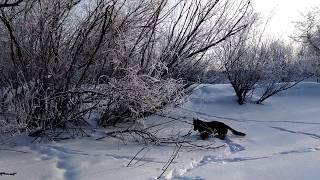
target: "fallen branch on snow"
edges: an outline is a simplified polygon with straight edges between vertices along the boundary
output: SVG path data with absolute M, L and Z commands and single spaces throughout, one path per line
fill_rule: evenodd
M 0 176 L 4 175 L 9 176 L 13 176 L 17 174 L 16 172 L 12 173 L 2 172 L 0 172 Z

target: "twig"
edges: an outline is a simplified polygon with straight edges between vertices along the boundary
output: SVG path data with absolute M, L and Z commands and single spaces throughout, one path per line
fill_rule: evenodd
M 224 147 L 227 146 L 225 144 L 218 146 L 216 146 L 212 147 L 210 146 L 214 144 L 204 145 L 198 145 L 186 142 L 186 144 L 188 144 L 191 146 L 184 146 L 182 147 L 195 148 L 196 147 L 201 149 L 212 150 Z
M 178 153 L 180 150 L 182 146 L 182 142 L 180 145 L 179 143 L 179 146 L 174 152 L 171 157 L 171 161 L 169 158 L 170 162 L 169 160 L 168 163 L 165 164 L 163 172 L 157 177 L 157 179 L 161 178 L 161 177 L 166 171 L 169 167 L 178 154 Z M 186 139 L 187 135 L 190 135 L 191 129 L 190 129 L 188 133 L 186 133 L 188 134 L 184 136 L 183 141 L 185 141 L 185 137 Z
M 183 116 L 178 118 L 166 115 L 160 114 L 153 114 L 161 117 L 163 117 L 168 118 L 176 121 L 183 122 L 184 123 L 194 125 L 191 123 L 186 121 L 180 120 L 183 119 L 187 119 L 187 117 L 183 117 Z
M 158 138 L 156 136 L 149 132 L 144 130 L 132 129 L 128 129 L 126 130 L 114 131 L 106 133 L 105 136 L 98 138 L 95 140 L 100 140 L 105 138 L 109 136 L 111 136 L 115 134 L 134 133 L 144 138 L 144 139 L 148 138 L 152 141 L 150 142 L 157 142 Z
M 178 141 L 180 140 L 174 140 L 174 139 L 172 140 L 168 139 L 162 140 L 160 139 L 159 143 L 160 145 L 169 144 L 177 144 L 182 145 L 182 148 L 195 148 L 202 150 L 200 149 L 210 150 L 219 149 L 217 148 L 225 147 L 225 145 L 215 146 L 212 147 L 213 144 L 201 145 L 194 144 L 189 141 L 182 140 Z
M 159 145 L 172 144 L 181 145 L 181 148 L 192 148 L 201 149 L 212 150 L 224 147 L 224 145 L 211 147 L 213 144 L 204 145 L 200 145 L 194 144 L 190 140 L 186 140 L 187 137 L 190 136 L 192 129 L 190 129 L 188 133 L 182 136 L 180 136 L 176 138 L 159 138 L 153 134 L 149 132 L 144 129 L 143 130 L 127 129 L 128 130 L 118 131 L 114 131 L 106 133 L 105 136 L 96 139 L 96 140 L 100 140 L 105 138 L 109 136 L 112 137 L 116 137 L 116 133 L 121 135 L 125 133 L 132 134 L 133 133 L 143 138 L 145 144 L 152 143 Z M 137 156 L 144 149 L 142 149 L 135 155 Z M 131 164 L 133 162 L 129 162 L 127 166 Z M 183 139 L 179 139 L 179 137 L 183 137 Z M 135 156 L 132 161 L 136 158 Z M 124 140 L 124 139 L 125 138 L 121 139 Z
M 138 155 L 139 154 L 147 147 L 144 147 L 140 149 L 130 161 L 127 165 L 126 167 L 130 167 L 129 166 L 132 162 Z
M 153 125 L 146 128 L 145 129 L 145 130 L 153 128 L 159 126 L 166 124 L 172 123 L 173 122 L 177 120 L 172 120 L 167 122 L 166 122 Z
M 29 153 L 25 151 L 16 150 L 10 149 L 6 149 L 0 148 L 0 151 L 9 151 L 23 153 Z
M 179 148 L 176 148 L 169 160 L 164 166 L 162 169 L 163 169 L 163 172 L 156 178 L 159 179 L 162 177 L 162 176 L 166 171 L 172 163 L 175 158 L 177 157 L 178 153 L 180 150 L 182 146 L 181 144 L 177 147 Z
M 13 176 L 17 174 L 16 172 L 12 173 L 2 172 L 0 172 L 0 176 L 4 175 L 9 176 Z
M 182 136 L 183 137 L 185 138 L 186 137 L 191 135 L 193 133 L 191 132 L 192 130 L 191 128 L 188 133 Z

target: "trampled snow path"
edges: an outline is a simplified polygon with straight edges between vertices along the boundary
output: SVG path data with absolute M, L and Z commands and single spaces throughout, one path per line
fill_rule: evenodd
M 154 129 L 159 136 L 166 137 L 186 134 L 193 127 L 186 122 L 191 123 L 194 116 L 208 120 L 216 120 L 224 122 L 235 129 L 247 133 L 246 137 L 237 137 L 230 133 L 224 141 L 214 138 L 204 141 L 199 139 L 198 134 L 194 133 L 187 137 L 193 143 L 201 145 L 206 144 L 214 147 L 224 145 L 223 147 L 213 150 L 196 150 L 188 148 L 181 149 L 176 157 L 161 179 L 175 179 L 192 180 L 215 179 L 258 180 L 271 179 L 319 179 L 320 151 L 320 84 L 312 83 L 303 83 L 266 101 L 264 105 L 257 105 L 249 103 L 243 106 L 237 105 L 230 85 L 204 85 L 197 88 L 182 107 L 165 110 L 164 114 L 182 119 L 179 121 L 173 121 L 157 116 L 149 117 L 144 124 L 149 126 L 167 121 L 170 122 Z M 0 176 L 0 179 L 100 179 L 155 179 L 160 173 L 175 149 L 175 145 L 161 146 L 138 144 L 134 142 L 125 144 L 118 139 L 108 138 L 101 141 L 96 141 L 90 138 L 43 144 L 31 144 L 26 141 L 18 142 L 19 146 L 1 145 L 0 150 L 0 172 L 16 172 L 16 176 Z

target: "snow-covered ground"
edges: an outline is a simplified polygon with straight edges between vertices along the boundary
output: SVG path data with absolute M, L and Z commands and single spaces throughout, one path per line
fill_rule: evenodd
M 177 151 L 177 146 L 173 144 L 163 145 L 145 145 L 140 143 L 123 141 L 118 138 L 107 138 L 97 141 L 93 138 L 84 138 L 77 140 L 68 140 L 60 142 L 42 143 L 31 143 L 27 137 L 12 138 L 11 143 L 0 146 L 0 172 L 17 173 L 13 176 L 0 176 L 0 179 L 81 179 L 103 180 L 108 179 L 128 179 L 132 180 L 155 179 L 162 173 L 174 151 L 179 153 L 161 177 L 163 179 L 179 179 L 190 180 L 213 179 L 243 180 L 296 179 L 320 179 L 319 167 L 320 163 L 320 84 L 314 83 L 302 83 L 294 88 L 268 99 L 263 105 L 248 103 L 242 106 L 238 105 L 230 85 L 203 85 L 196 88 L 186 103 L 173 109 L 168 109 L 164 113 L 173 117 L 180 118 L 181 122 L 158 116 L 149 117 L 145 123 L 146 127 L 167 122 L 160 126 L 156 126 L 152 129 L 160 137 L 183 137 L 194 144 L 202 145 L 206 144 L 217 149 L 204 149 L 183 147 Z M 185 122 L 192 123 L 193 116 L 208 120 L 216 120 L 224 122 L 239 131 L 246 133 L 246 137 L 237 137 L 229 132 L 226 140 L 220 140 L 212 137 L 204 141 L 199 139 L 199 135 L 195 132 L 188 136 L 183 136 L 189 132 L 193 126 Z

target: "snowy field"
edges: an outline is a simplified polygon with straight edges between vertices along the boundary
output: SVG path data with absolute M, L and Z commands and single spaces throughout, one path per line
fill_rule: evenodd
M 102 130 L 97 130 L 96 137 L 47 143 L 30 143 L 31 139 L 25 137 L 13 138 L 0 146 L 0 172 L 17 173 L 12 176 L 0 176 L 0 179 L 26 179 L 30 180 L 37 179 L 54 179 L 83 180 L 87 179 L 98 180 L 115 179 L 119 180 L 126 179 L 134 180 L 155 179 L 163 172 L 162 179 L 200 180 L 204 179 L 235 180 L 276 180 L 291 179 L 303 180 L 320 178 L 320 84 L 314 83 L 303 83 L 293 88 L 269 99 L 262 105 L 258 105 L 250 103 L 240 106 L 236 102 L 234 94 L 230 85 L 203 85 L 198 87 L 182 106 L 166 110 L 163 114 L 180 119 L 176 121 L 171 119 L 158 116 L 149 117 L 144 124 L 160 137 L 169 138 L 180 137 L 194 145 L 190 148 L 186 146 L 181 147 L 171 144 L 164 145 L 144 144 L 124 141 L 119 138 L 110 137 L 99 140 L 94 139 L 100 135 Z M 229 132 L 226 140 L 220 140 L 212 137 L 207 140 L 200 140 L 198 133 L 187 134 L 193 126 L 185 122 L 192 123 L 193 116 L 208 120 L 217 120 L 225 123 L 237 130 L 246 133 L 246 137 L 237 137 Z M 195 145 L 212 148 L 194 148 Z M 171 156 L 176 152 L 178 153 L 173 160 Z

